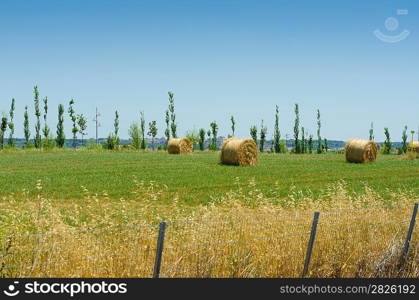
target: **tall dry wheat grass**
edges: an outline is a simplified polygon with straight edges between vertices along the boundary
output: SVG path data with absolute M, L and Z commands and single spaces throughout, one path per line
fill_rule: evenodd
M 105 194 L 93 194 L 83 187 L 85 197 L 70 202 L 43 198 L 41 181 L 37 183 L 38 196 L 33 200 L 26 191 L 3 198 L 0 203 L 0 277 L 151 277 L 155 255 L 158 223 L 164 221 L 168 222 L 161 272 L 161 277 L 297 277 L 301 275 L 314 210 L 321 212 L 313 254 L 308 276 L 313 277 L 419 277 L 419 234 L 415 229 L 407 262 L 400 265 L 401 251 L 411 216 L 413 203 L 419 200 L 414 191 L 401 191 L 389 192 L 390 197 L 384 198 L 367 186 L 362 194 L 354 194 L 349 192 L 344 181 L 327 186 L 317 198 L 308 192 L 302 192 L 291 187 L 288 197 L 278 198 L 275 185 L 267 196 L 258 189 L 256 181 L 242 182 L 237 179 L 235 188 L 221 197 L 213 198 L 210 204 L 196 207 L 185 205 L 178 195 L 167 201 L 167 187 L 154 182 L 144 182 L 134 179 L 133 190 L 137 201 L 112 200 Z M 246 192 L 242 187 L 245 183 Z

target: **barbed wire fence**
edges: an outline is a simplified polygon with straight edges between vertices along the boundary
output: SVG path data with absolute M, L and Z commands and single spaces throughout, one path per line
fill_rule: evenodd
M 240 237 L 226 239 L 226 235 L 222 235 L 234 224 L 251 220 L 253 225 L 260 224 L 265 227 L 273 225 L 269 221 L 276 220 L 281 221 L 284 216 L 300 217 L 312 222 L 305 224 L 293 224 L 294 229 L 300 227 L 301 232 L 284 232 L 269 236 L 261 236 L 246 240 L 246 242 L 264 241 L 269 243 L 273 243 L 283 238 L 299 239 L 306 244 L 305 252 L 301 269 L 301 277 L 306 277 L 308 273 L 319 227 L 321 228 L 321 218 L 327 216 L 340 216 L 345 209 L 340 210 L 309 213 L 289 212 L 278 215 L 263 215 L 234 217 L 214 219 L 207 221 L 199 220 L 175 221 L 167 222 L 163 221 L 157 224 L 148 224 L 85 229 L 81 230 L 56 231 L 5 236 L 6 244 L 0 252 L 0 275 L 4 270 L 25 269 L 33 270 L 41 265 L 40 258 L 44 253 L 42 248 L 30 247 L 24 250 L 20 249 L 17 254 L 22 255 L 26 252 L 31 261 L 27 263 L 5 263 L 4 256 L 16 254 L 9 249 L 13 247 L 11 241 L 18 239 L 26 239 L 30 238 L 41 239 L 61 237 L 67 235 L 101 234 L 102 232 L 119 234 L 123 231 L 133 231 L 138 234 L 145 230 L 146 237 L 136 238 L 136 243 L 154 238 L 155 247 L 147 247 L 144 254 L 150 267 L 148 273 L 154 278 L 159 278 L 162 270 L 162 263 L 164 259 L 164 250 L 186 251 L 193 255 L 194 251 L 190 244 L 173 246 L 166 243 L 167 230 L 171 228 L 182 229 L 172 234 L 184 235 L 188 226 L 209 225 L 215 226 L 216 230 L 207 234 L 213 238 L 215 234 L 219 233 L 220 238 L 210 242 L 201 237 L 193 237 L 192 241 L 196 242 L 195 245 L 205 249 L 212 247 L 221 248 L 227 245 L 233 245 L 243 242 L 240 238 L 242 226 L 234 233 Z M 327 228 L 327 234 L 341 234 L 369 228 L 376 228 L 394 226 L 398 226 L 399 233 L 406 232 L 400 258 L 400 266 L 404 265 L 407 261 L 412 239 L 419 204 L 415 202 L 410 220 L 402 221 L 392 221 L 377 223 L 372 223 L 353 224 L 349 227 L 343 228 Z M 61 258 L 52 262 L 57 267 L 63 264 L 86 261 L 96 263 L 100 260 L 101 255 L 91 255 L 83 257 Z M 106 253 L 106 259 L 115 258 L 121 258 L 119 253 Z M 347 211 L 359 211 L 363 208 L 349 209 Z M 52 259 L 53 255 L 49 253 L 49 258 Z M 124 247 L 123 243 L 119 246 Z M 150 234 L 154 234 L 153 238 Z

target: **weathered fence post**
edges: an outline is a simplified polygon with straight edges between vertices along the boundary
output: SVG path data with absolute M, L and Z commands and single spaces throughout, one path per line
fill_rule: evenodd
M 159 226 L 159 232 L 157 241 L 157 245 L 155 261 L 154 267 L 153 278 L 159 278 L 162 256 L 163 249 L 164 243 L 164 238 L 165 234 L 166 224 L 165 222 L 161 222 Z
M 316 234 L 317 226 L 319 218 L 320 212 L 315 212 L 312 224 L 309 242 L 308 245 L 306 255 L 302 277 L 304 278 L 306 275 L 307 274 L 310 261 Z
M 412 236 L 415 224 L 418 207 L 419 203 L 415 203 L 408 231 L 401 259 L 401 266 L 402 264 L 403 266 L 407 259 Z

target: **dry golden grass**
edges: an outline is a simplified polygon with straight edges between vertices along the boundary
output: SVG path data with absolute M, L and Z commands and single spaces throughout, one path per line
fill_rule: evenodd
M 254 181 L 247 182 L 246 186 L 254 187 L 249 191 L 244 192 L 239 181 L 231 191 L 204 206 L 192 207 L 182 204 L 176 196 L 170 204 L 161 200 L 164 196 L 166 187 L 153 182 L 146 183 L 135 180 L 133 192 L 138 201 L 110 200 L 106 195 L 93 195 L 86 190 L 84 198 L 72 202 L 46 199 L 43 195 L 41 182 L 36 186 L 39 191 L 36 199 L 29 197 L 27 192 L 3 198 L 0 205 L 0 277 L 152 277 L 159 221 L 168 222 L 160 277 L 297 277 L 301 275 L 314 210 L 321 212 L 313 254 L 308 276 L 313 277 L 419 277 L 419 233 L 415 230 L 407 262 L 403 267 L 398 264 L 412 211 L 413 203 L 419 201 L 417 193 L 406 191 L 398 191 L 393 194 L 393 199 L 385 199 L 366 186 L 363 194 L 350 194 L 343 181 L 326 188 L 318 198 L 294 190 L 285 198 L 268 197 L 260 191 Z

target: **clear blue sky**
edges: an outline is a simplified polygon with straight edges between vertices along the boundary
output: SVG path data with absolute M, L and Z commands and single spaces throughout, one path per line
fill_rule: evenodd
M 167 91 L 172 90 L 175 96 L 179 135 L 192 128 L 208 127 L 212 120 L 219 122 L 220 134 L 226 136 L 230 131 L 229 115 L 234 115 L 237 121 L 237 136 L 249 136 L 249 127 L 264 120 L 268 127 L 268 137 L 272 137 L 275 103 L 281 107 L 281 133 L 292 135 L 294 102 L 300 103 L 301 123 L 311 133 L 315 133 L 315 110 L 320 107 L 322 115 L 323 135 L 330 139 L 367 138 L 370 124 L 373 120 L 377 140 L 383 140 L 383 127 L 389 127 L 393 140 L 399 141 L 404 124 L 417 131 L 419 121 L 419 1 L 247 1 L 243 0 L 231 1 L 105 1 L 31 1 L 1 0 L 0 5 L 0 112 L 8 112 L 12 96 L 17 100 L 16 135 L 22 138 L 23 108 L 27 104 L 33 113 L 33 86 L 38 85 L 42 97 L 48 96 L 50 100 L 49 124 L 55 131 L 58 103 L 68 104 L 71 97 L 75 99 L 77 112 L 83 112 L 89 119 L 89 137 L 94 137 L 93 116 L 96 105 L 102 114 L 100 136 L 104 137 L 112 130 L 114 110 L 119 110 L 121 118 L 121 136 L 126 137 L 130 123 L 139 119 L 139 111 L 144 110 L 147 122 L 156 119 L 159 126 L 159 136 L 163 135 L 164 112 L 167 107 Z M 392 37 L 408 29 L 411 35 L 397 43 L 387 43 L 378 39 L 372 32 L 377 29 Z M 383 23 L 389 16 L 399 20 L 399 27 L 390 32 Z M 408 9 L 408 15 L 397 15 L 397 9 Z M 66 118 L 66 135 L 70 137 L 70 124 Z

